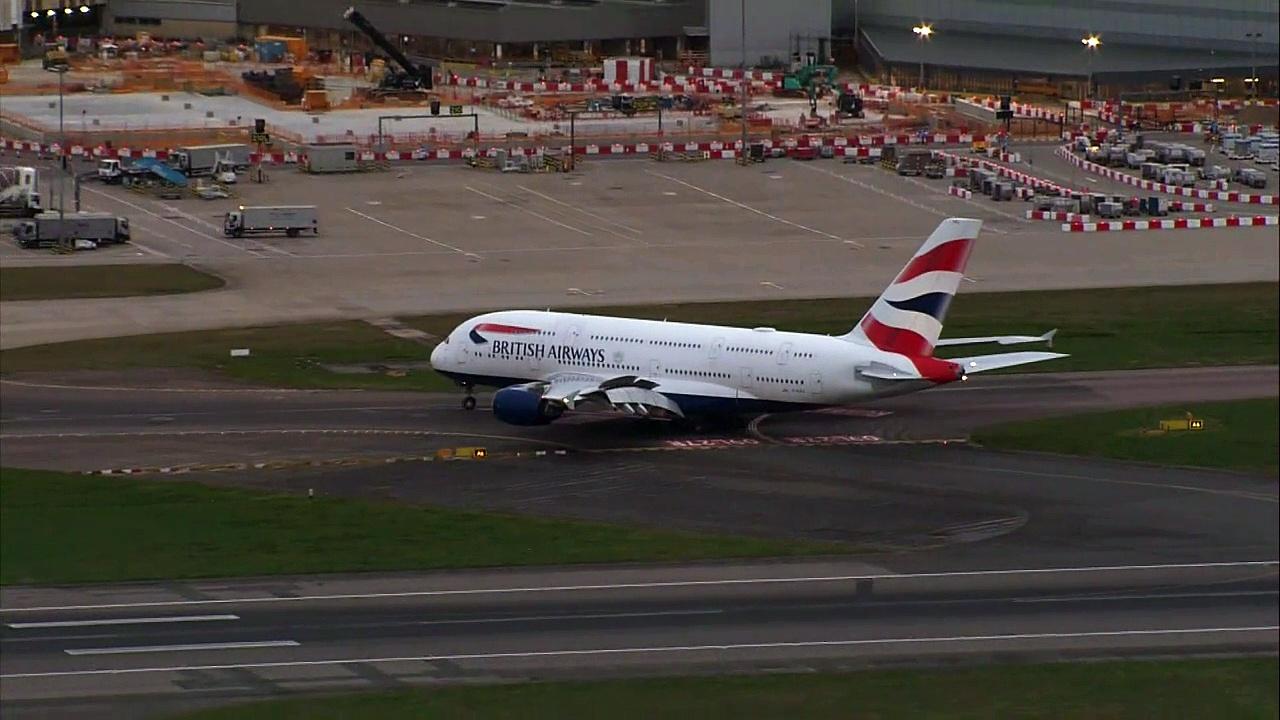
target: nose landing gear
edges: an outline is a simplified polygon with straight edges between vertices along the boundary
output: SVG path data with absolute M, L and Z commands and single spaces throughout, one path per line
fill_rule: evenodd
M 462 401 L 462 408 L 465 410 L 470 411 L 475 409 L 477 402 L 473 394 L 473 386 L 468 384 L 463 386 L 464 390 L 466 394 Z

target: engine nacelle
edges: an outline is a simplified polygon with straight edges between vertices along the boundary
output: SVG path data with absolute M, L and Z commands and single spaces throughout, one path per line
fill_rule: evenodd
M 548 424 L 556 419 L 563 413 L 564 407 L 560 404 L 544 400 L 540 393 L 527 387 L 509 387 L 497 391 L 493 397 L 492 408 L 494 415 L 500 420 L 509 424 L 524 426 L 543 425 Z

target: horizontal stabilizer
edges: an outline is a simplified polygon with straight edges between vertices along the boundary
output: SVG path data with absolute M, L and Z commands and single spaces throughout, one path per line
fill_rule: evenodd
M 960 358 L 951 358 L 950 360 L 962 366 L 963 370 L 966 375 L 1060 358 L 1069 356 L 1067 354 L 1050 352 L 1016 352 L 1010 353 L 975 356 Z
M 1057 329 L 1053 329 L 1039 336 L 1016 335 L 951 338 L 939 340 L 936 344 L 937 347 L 992 343 L 1007 345 L 1043 342 L 1051 349 Z

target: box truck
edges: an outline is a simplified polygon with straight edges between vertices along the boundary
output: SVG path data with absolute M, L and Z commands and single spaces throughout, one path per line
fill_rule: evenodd
M 14 239 L 21 247 L 30 248 L 54 244 L 61 240 L 85 240 L 99 244 L 128 242 L 130 238 L 129 222 L 127 218 L 104 213 L 82 212 L 65 214 L 65 221 L 61 221 L 57 212 L 43 212 L 31 219 L 18 222 L 13 228 Z
M 297 237 L 304 231 L 309 231 L 318 236 L 318 219 L 316 206 L 242 206 L 225 214 L 223 233 L 228 236 L 240 237 L 251 234 L 283 233 L 290 237 Z

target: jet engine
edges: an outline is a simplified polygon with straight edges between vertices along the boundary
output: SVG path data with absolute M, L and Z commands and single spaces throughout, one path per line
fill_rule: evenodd
M 494 415 L 500 420 L 509 424 L 522 426 L 545 425 L 557 419 L 564 411 L 564 406 L 559 403 L 542 399 L 542 394 L 538 389 L 527 386 L 514 386 L 499 390 L 493 397 L 492 407 Z

